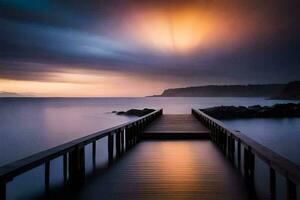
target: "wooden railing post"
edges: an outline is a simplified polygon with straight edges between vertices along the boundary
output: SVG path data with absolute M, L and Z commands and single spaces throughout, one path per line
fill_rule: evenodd
M 137 138 L 137 134 L 136 123 L 134 123 L 133 126 L 133 131 L 132 140 L 132 144 L 133 146 L 137 143 L 136 138 Z
M 230 138 L 230 142 L 231 140 L 230 145 L 231 145 L 230 149 L 231 149 L 230 153 L 230 157 L 233 164 L 234 166 L 235 162 L 235 139 L 231 134 Z
M 121 134 L 120 130 L 117 130 L 116 133 L 116 156 L 119 158 L 121 155 Z
M 125 132 L 124 133 L 125 129 L 122 129 L 120 133 L 121 141 L 121 153 L 122 155 L 125 150 L 124 147 L 125 149 L 125 142 L 124 144 L 125 140 L 124 142 Z
M 248 173 L 249 163 L 248 154 L 248 150 L 245 146 L 244 148 L 244 157 L 243 155 L 244 160 L 243 164 L 244 168 L 243 166 L 244 170 L 244 174 L 247 179 L 248 177 Z
M 68 179 L 68 158 L 67 154 L 64 154 L 63 157 L 63 171 L 64 183 L 66 186 Z
M 137 123 L 137 142 L 141 141 L 140 140 L 141 130 L 141 125 L 139 120 Z
M 0 200 L 6 200 L 6 182 L 1 180 L 0 181 Z
M 126 151 L 129 150 L 129 129 L 128 125 L 125 129 L 125 149 Z
M 111 132 L 108 136 L 108 161 L 110 165 L 113 161 L 113 157 L 114 141 L 114 136 Z
M 50 187 L 50 161 L 46 161 L 48 162 L 45 162 L 45 174 L 44 178 L 45 186 L 45 191 L 48 192 Z
M 93 141 L 92 146 L 92 158 L 93 170 L 97 169 L 96 168 L 96 141 Z
M 275 171 L 271 166 L 269 169 L 269 182 L 270 188 L 269 186 L 270 190 L 270 200 L 276 200 L 276 175 Z
M 226 142 L 225 146 L 226 144 L 225 149 L 225 156 L 226 154 L 229 158 L 230 154 L 230 139 L 229 138 L 230 136 L 226 134 Z
M 129 147 L 131 148 L 133 145 L 133 125 L 131 125 L 129 133 Z
M 69 157 L 68 155 L 69 161 L 69 180 L 71 185 L 78 185 L 84 182 L 85 174 L 85 151 L 84 146 L 77 146 L 74 151 L 69 152 Z
M 296 195 L 297 196 L 296 184 L 293 182 L 287 177 L 286 179 L 287 189 L 287 193 L 286 191 L 287 196 L 287 200 L 295 200 L 297 199 Z
M 225 131 L 220 127 L 220 130 L 222 134 L 223 140 L 223 146 L 222 144 L 223 151 L 225 154 L 226 155 L 227 141 L 227 135 Z
M 254 177 L 255 161 L 255 155 L 251 152 L 251 148 L 249 151 L 249 158 L 248 156 L 249 160 L 249 175 L 251 187 L 252 185 L 254 188 Z
M 238 169 L 241 170 L 241 142 L 239 138 L 238 140 L 238 148 L 237 157 L 237 161 Z
M 255 161 L 255 157 L 253 153 L 251 152 L 251 148 L 249 147 L 245 147 L 244 150 L 244 172 L 246 180 L 249 185 L 251 190 L 255 189 L 254 188 L 254 173 Z
M 127 141 L 126 145 L 126 149 L 129 150 L 130 149 L 130 145 L 131 131 L 131 127 L 128 127 L 126 137 L 126 143 Z

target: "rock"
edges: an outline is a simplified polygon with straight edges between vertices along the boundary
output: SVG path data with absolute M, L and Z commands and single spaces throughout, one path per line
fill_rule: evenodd
M 133 116 L 137 116 L 139 117 L 144 116 L 150 113 L 155 111 L 156 110 L 152 109 L 145 108 L 141 110 L 137 109 L 131 109 L 127 111 L 120 111 L 116 112 L 112 111 L 118 115 L 124 115 Z
M 241 106 L 237 107 L 233 106 L 221 106 L 204 109 L 201 109 L 202 111 L 211 116 L 219 119 L 240 118 L 260 118 L 264 117 L 268 118 L 283 117 L 300 117 L 300 104 L 289 103 L 287 104 L 276 104 L 270 107 L 257 105 L 247 107 Z

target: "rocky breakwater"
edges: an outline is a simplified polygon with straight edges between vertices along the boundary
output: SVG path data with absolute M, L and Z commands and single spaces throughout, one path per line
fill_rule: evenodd
M 244 118 L 274 118 L 295 117 L 300 117 L 300 103 L 297 104 L 293 103 L 289 103 L 287 104 L 276 104 L 272 106 L 264 106 L 256 105 L 247 107 L 243 106 L 221 106 L 204 109 L 200 109 L 200 110 L 209 115 L 215 118 L 220 119 Z
M 114 111 L 111 113 L 116 113 L 117 115 L 121 115 L 134 116 L 141 117 L 146 115 L 150 113 L 156 111 L 153 109 L 145 108 L 141 110 L 139 109 L 132 109 L 125 111 Z

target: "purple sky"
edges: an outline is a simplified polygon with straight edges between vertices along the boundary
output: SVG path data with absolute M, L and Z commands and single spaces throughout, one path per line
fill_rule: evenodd
M 67 1 L 51 0 L 36 1 L 32 0 L 0 0 L 0 91 L 14 92 L 46 96 L 142 96 L 160 92 L 167 87 L 213 84 L 280 83 L 300 79 L 300 26 L 299 1 L 273 0 L 262 1 L 256 0 L 236 0 L 228 1 L 224 0 L 180 1 L 128 1 L 72 0 Z

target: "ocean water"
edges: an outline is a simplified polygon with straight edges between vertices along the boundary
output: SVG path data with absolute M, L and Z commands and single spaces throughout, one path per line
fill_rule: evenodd
M 146 98 L 0 98 L 0 165 L 19 159 L 29 155 L 92 133 L 101 130 L 135 119 L 133 117 L 119 116 L 110 112 L 114 111 L 127 110 L 131 108 L 163 108 L 164 113 L 171 114 L 181 114 L 190 113 L 192 108 L 203 108 L 220 105 L 242 105 L 246 106 L 259 104 L 262 105 L 272 105 L 276 103 L 294 102 L 293 101 L 273 100 L 266 100 L 262 98 L 230 98 L 176 97 L 157 97 L 153 98 L 150 97 Z M 283 134 L 295 135 L 299 135 L 300 130 L 299 125 L 299 119 L 284 119 L 279 127 L 278 124 L 280 120 L 258 120 L 260 128 L 268 128 L 269 132 L 261 135 L 271 138 L 267 143 L 272 143 L 277 137 L 281 138 Z M 261 133 L 261 130 L 258 131 L 252 128 L 258 127 L 254 120 L 250 127 L 242 120 L 229 123 L 234 127 L 251 134 L 261 140 L 257 133 Z M 292 138 L 290 142 L 299 142 Z M 275 146 L 280 144 L 276 143 Z
M 191 108 L 205 108 L 213 106 L 224 105 L 247 106 L 259 104 L 260 105 L 272 105 L 276 103 L 287 103 L 296 101 L 270 100 L 266 100 L 262 98 L 208 98 L 198 97 L 184 98 L 174 97 L 170 98 L 164 97 L 146 98 L 0 98 L 0 165 L 14 161 L 38 152 L 95 132 L 101 130 L 135 119 L 135 117 L 119 116 L 110 112 L 114 111 L 127 110 L 131 108 L 164 108 L 164 113 L 171 114 L 186 114 L 191 112 Z M 282 119 L 255 119 L 229 120 L 223 121 L 232 128 L 239 130 L 291 160 L 299 164 L 300 160 L 298 147 L 300 143 L 300 118 L 286 118 Z M 8 184 L 8 199 L 32 199 L 33 194 L 43 193 L 44 174 L 44 167 L 41 166 L 21 175 Z M 62 159 L 58 158 L 51 162 L 51 187 L 62 184 Z M 107 160 L 107 151 L 106 138 L 97 142 L 97 152 L 101 152 L 97 159 L 97 164 L 104 164 Z M 91 153 L 91 145 L 86 146 L 86 168 L 87 172 L 92 172 Z M 140 148 L 144 148 L 151 149 L 151 145 L 142 143 Z M 169 143 L 161 143 L 162 148 Z M 188 146 L 187 141 L 185 146 Z

